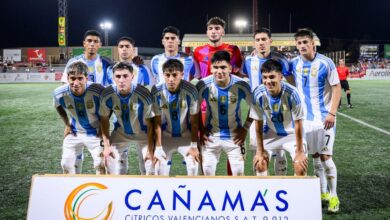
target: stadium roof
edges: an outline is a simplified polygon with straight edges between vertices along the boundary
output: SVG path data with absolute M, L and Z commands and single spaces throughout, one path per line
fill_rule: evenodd
M 236 45 L 240 47 L 246 47 L 253 46 L 253 38 L 252 34 L 226 34 L 223 38 L 223 42 Z M 182 47 L 196 47 L 204 45 L 210 42 L 205 34 L 185 34 L 182 40 Z M 294 33 L 273 33 L 272 36 L 273 41 L 272 46 L 295 46 Z M 319 39 L 315 34 L 314 38 L 316 46 L 322 45 Z

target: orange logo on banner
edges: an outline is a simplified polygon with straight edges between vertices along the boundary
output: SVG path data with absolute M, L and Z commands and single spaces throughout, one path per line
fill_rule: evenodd
M 84 219 L 95 220 L 100 219 L 107 220 L 112 219 L 113 211 L 113 203 L 111 200 L 103 211 L 97 213 L 95 217 L 90 217 L 80 216 L 80 211 L 87 206 L 82 206 L 85 201 L 94 195 L 96 195 L 100 191 L 108 189 L 106 186 L 99 183 L 87 183 L 81 185 L 77 187 L 70 193 L 65 202 L 64 207 L 64 215 L 66 220 L 80 220 Z

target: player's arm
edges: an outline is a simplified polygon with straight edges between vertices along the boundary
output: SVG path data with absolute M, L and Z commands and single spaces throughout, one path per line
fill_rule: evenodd
M 190 148 L 188 152 L 187 151 L 187 156 L 190 155 L 195 159 L 195 161 L 199 162 L 200 160 L 199 156 L 198 143 L 199 122 L 199 117 L 198 112 L 197 114 L 191 115 L 190 114 L 191 130 L 191 139 Z
M 103 142 L 104 148 L 103 154 L 105 159 L 106 159 L 110 156 L 114 158 L 114 156 L 112 153 L 111 145 L 110 141 L 109 130 L 110 124 L 109 120 L 109 116 L 101 116 L 101 121 L 100 119 L 101 125 L 101 129 Z
M 69 122 L 68 116 L 66 112 L 62 106 L 60 105 L 56 107 L 56 110 L 57 112 L 60 116 L 65 125 L 64 134 L 64 139 L 67 135 L 72 134 L 76 136 L 76 134 L 72 132 L 71 126 Z
M 296 138 L 296 148 L 295 153 L 296 153 L 295 157 L 293 161 L 294 165 L 295 174 L 301 176 L 306 175 L 306 173 L 308 166 L 308 162 L 303 145 L 303 124 L 302 119 L 300 119 L 294 121 L 294 125 Z
M 154 156 L 154 147 L 155 135 L 154 124 L 155 118 L 148 118 L 147 120 L 146 118 L 147 132 L 147 140 L 148 150 L 147 154 L 145 158 L 145 161 L 149 159 L 150 159 L 151 161 Z M 159 146 L 161 146 L 161 133 L 160 135 L 160 139 Z M 157 142 L 156 143 L 157 145 Z
M 156 115 L 153 120 L 154 133 L 155 141 L 155 148 L 153 152 L 153 148 L 148 148 L 150 156 L 152 156 L 152 158 L 157 158 L 158 160 L 162 160 L 166 159 L 166 155 L 163 149 L 161 140 L 162 134 L 161 123 L 162 125 L 161 119 L 161 115 Z
M 253 160 L 253 164 L 257 171 L 262 172 L 268 169 L 268 164 L 269 160 L 264 148 L 263 137 L 263 120 L 255 120 L 255 124 L 256 136 L 257 144 L 256 153 Z
M 333 84 L 332 88 L 331 107 L 325 119 L 324 123 L 324 127 L 325 129 L 329 129 L 333 127 L 334 126 L 337 110 L 341 96 L 341 88 L 340 83 L 338 83 L 334 85 Z

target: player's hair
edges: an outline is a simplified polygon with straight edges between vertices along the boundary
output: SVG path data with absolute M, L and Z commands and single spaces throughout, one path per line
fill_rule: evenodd
M 298 29 L 296 33 L 294 35 L 295 40 L 299 37 L 307 37 L 311 39 L 314 39 L 314 33 L 311 29 L 307 28 L 300 28 L 302 29 Z
M 268 35 L 269 38 L 271 38 L 271 31 L 268 29 L 263 27 L 257 30 L 253 33 L 253 37 L 254 39 L 256 35 L 260 33 L 264 33 Z
M 100 32 L 99 32 L 95 30 L 87 30 L 84 35 L 84 40 L 85 40 L 87 36 L 94 36 L 99 37 L 100 41 L 101 40 L 101 36 Z
M 212 63 L 223 61 L 227 61 L 225 62 L 230 63 L 230 58 L 231 60 L 230 56 L 229 52 L 228 52 L 224 50 L 220 50 L 220 51 L 215 52 L 211 59 L 211 63 Z
M 126 62 L 117 62 L 113 67 L 112 72 L 113 70 L 114 75 L 116 71 L 119 70 L 128 70 L 132 75 L 133 73 L 133 69 L 132 65 Z
M 223 27 L 225 30 L 225 24 L 226 24 L 224 20 L 222 18 L 215 16 L 217 17 L 214 17 L 210 18 L 208 22 L 207 23 L 207 27 L 211 25 L 219 25 Z
M 85 76 L 89 75 L 88 74 L 88 68 L 87 64 L 81 61 L 77 61 L 72 63 L 71 63 L 67 69 L 67 74 L 68 76 L 73 75 L 83 74 Z
M 133 38 L 126 36 L 122 36 L 122 37 L 118 39 L 117 44 L 118 46 L 120 42 L 123 41 L 128 41 L 134 48 L 135 44 L 135 40 Z
M 277 72 L 278 73 L 282 73 L 282 64 L 281 64 L 277 61 L 273 59 L 270 59 L 268 60 L 262 64 L 261 68 L 261 72 L 264 73 L 269 73 L 273 71 Z
M 164 73 L 165 72 L 172 72 L 176 71 L 183 72 L 184 68 L 184 66 L 181 61 L 180 61 L 176 59 L 169 59 L 164 63 L 162 67 Z
M 162 37 L 163 39 L 166 33 L 170 33 L 174 34 L 178 36 L 179 39 L 180 37 L 180 33 L 179 29 L 173 26 L 168 26 L 164 28 L 162 32 Z

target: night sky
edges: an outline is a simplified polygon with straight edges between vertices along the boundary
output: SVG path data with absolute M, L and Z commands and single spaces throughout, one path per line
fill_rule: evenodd
M 114 25 L 109 34 L 110 45 L 114 45 L 119 37 L 125 35 L 133 37 L 136 41 L 137 46 L 146 47 L 161 47 L 161 31 L 165 26 L 172 25 L 180 28 L 182 37 L 184 33 L 205 33 L 207 17 L 219 16 L 230 22 L 230 32 L 238 32 L 233 24 L 233 20 L 238 17 L 246 18 L 250 23 L 252 16 L 252 0 L 210 0 L 206 1 L 200 0 L 195 1 L 183 0 L 178 1 L 158 0 L 153 1 L 147 0 L 140 1 L 122 0 L 68 0 L 68 46 L 81 46 L 83 33 L 89 29 L 95 29 L 101 31 L 99 25 L 103 20 L 110 20 Z M 291 28 L 293 32 L 300 27 L 311 27 L 326 46 L 329 39 L 333 39 L 347 47 L 351 42 L 368 43 L 390 43 L 390 0 L 367 1 L 359 0 L 319 0 L 315 1 L 301 0 L 259 0 L 259 26 L 268 27 L 269 22 L 273 33 L 289 32 L 289 18 L 291 12 L 292 18 L 292 24 Z M 2 3 L 0 16 L 2 25 L 0 48 L 34 47 L 57 46 L 57 35 L 58 5 L 56 0 L 13 0 Z

